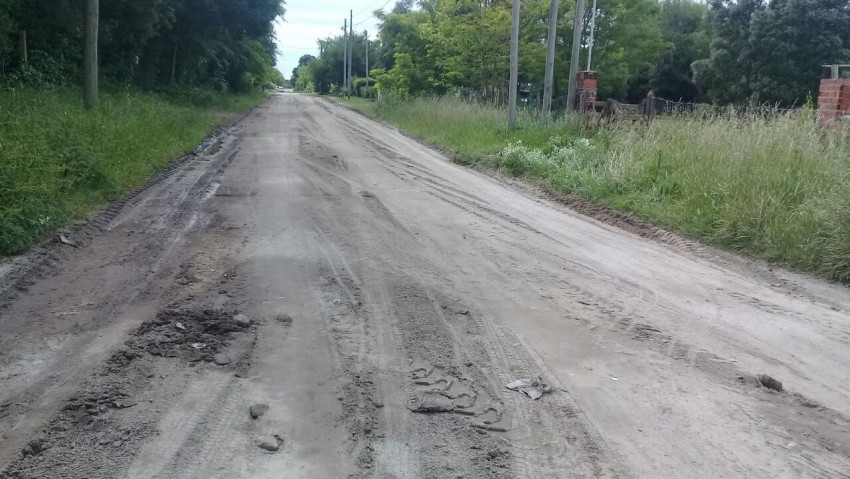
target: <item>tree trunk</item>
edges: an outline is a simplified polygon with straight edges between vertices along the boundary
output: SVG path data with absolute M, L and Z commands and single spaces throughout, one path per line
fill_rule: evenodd
M 98 102 L 98 69 L 97 48 L 98 38 L 99 0 L 86 0 L 83 63 L 84 103 L 85 108 L 92 109 L 96 107 Z

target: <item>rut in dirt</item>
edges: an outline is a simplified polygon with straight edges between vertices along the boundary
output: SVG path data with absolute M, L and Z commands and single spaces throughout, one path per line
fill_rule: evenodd
M 843 289 L 748 263 L 663 234 L 636 232 L 659 243 L 589 219 L 494 178 L 459 167 L 407 137 L 320 99 L 279 94 L 246 117 L 217 151 L 202 156 L 117 209 L 108 225 L 86 244 L 57 258 L 46 277 L 33 277 L 29 292 L 11 301 L 0 325 L 8 355 L 0 358 L 0 377 L 11 393 L 0 392 L 0 421 L 14 446 L 3 477 L 127 477 L 135 479 L 214 477 L 484 478 L 727 477 L 777 475 L 847 478 L 850 467 L 850 415 L 845 365 L 850 328 L 850 295 Z

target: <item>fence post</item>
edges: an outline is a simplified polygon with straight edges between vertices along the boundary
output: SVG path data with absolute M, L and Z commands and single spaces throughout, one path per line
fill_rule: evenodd
M 645 102 L 645 113 L 647 122 L 650 123 L 654 120 L 655 116 L 655 95 L 653 90 L 650 90 L 647 95 Z
M 610 98 L 606 99 L 606 100 L 603 112 L 603 117 L 607 119 L 613 119 L 615 112 L 615 107 L 614 100 Z
M 756 114 L 758 111 L 760 105 L 759 100 L 760 95 L 758 91 L 754 91 L 750 98 L 749 105 L 749 112 L 752 114 Z

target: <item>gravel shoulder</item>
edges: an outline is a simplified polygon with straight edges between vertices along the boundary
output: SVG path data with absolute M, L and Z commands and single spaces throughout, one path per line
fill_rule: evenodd
M 645 237 L 581 214 L 501 180 L 459 166 L 395 130 L 318 98 L 278 94 L 215 139 L 215 144 L 113 211 L 79 246 L 57 245 L 45 266 L 24 280 L 8 272 L 0 282 L 22 289 L 5 300 L 0 321 L 0 477 L 131 478 L 258 477 L 850 477 L 850 290 L 666 238 Z M 520 379 L 531 380 L 523 386 L 534 399 L 505 385 Z M 759 374 L 767 374 L 783 383 L 780 389 Z

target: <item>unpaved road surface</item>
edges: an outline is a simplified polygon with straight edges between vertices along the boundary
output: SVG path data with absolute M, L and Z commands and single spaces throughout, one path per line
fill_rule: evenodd
M 684 241 L 647 239 L 578 214 L 478 172 L 460 167 L 395 131 L 321 99 L 285 94 L 270 99 L 155 183 L 66 234 L 79 245 L 54 244 L 4 267 L 0 330 L 0 478 L 306 478 L 825 477 L 850 477 L 850 293 L 847 289 L 736 259 Z M 538 377 L 550 387 L 538 401 L 504 387 L 513 380 Z M 756 377 L 763 372 L 783 382 L 782 393 L 761 386 Z

